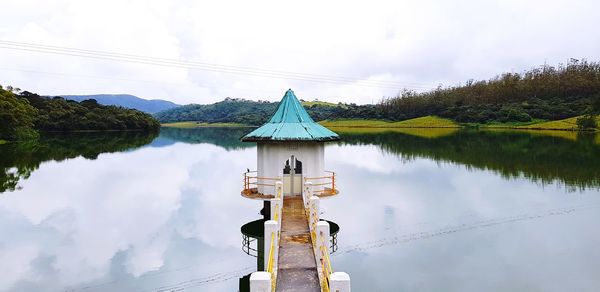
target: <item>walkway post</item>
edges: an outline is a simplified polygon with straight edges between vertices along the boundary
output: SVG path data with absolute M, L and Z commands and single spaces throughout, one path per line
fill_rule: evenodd
M 277 181 L 275 184 L 275 197 L 281 199 L 283 199 L 283 185 L 282 181 Z
M 250 279 L 250 292 L 272 292 L 271 279 L 271 277 L 270 273 L 266 272 L 259 271 L 251 274 Z
M 305 182 L 305 193 L 303 193 L 304 198 L 303 196 L 304 207 L 307 208 L 309 207 L 309 199 L 312 197 L 313 193 L 313 183 L 311 182 Z
M 319 220 L 319 198 L 316 196 L 311 196 L 309 200 L 310 212 L 309 216 L 310 215 L 309 219 L 310 223 L 310 227 L 309 225 L 311 231 L 315 231 L 314 229 L 316 228 L 316 224 Z
M 275 213 L 278 212 L 281 214 L 281 207 L 282 209 L 281 199 L 277 198 L 275 198 L 270 200 L 270 218 L 271 220 L 275 220 Z M 277 205 L 280 207 L 276 208 L 276 206 Z M 278 224 L 280 218 L 278 218 Z M 280 210 L 275 210 L 278 209 Z
M 329 282 L 330 287 L 330 291 L 341 292 L 350 292 L 351 290 L 351 283 L 350 278 L 348 274 L 344 272 L 335 272 L 330 275 L 330 284 Z
M 330 224 L 326 221 L 320 221 L 317 223 L 316 234 L 316 246 L 318 250 L 314 252 L 317 254 L 317 263 L 321 263 L 324 259 L 323 258 L 323 247 L 325 253 L 329 253 L 329 248 L 330 228 Z
M 277 221 L 269 220 L 264 223 L 264 268 L 266 272 L 269 264 L 269 257 L 271 245 L 272 234 L 274 233 L 276 235 L 273 238 L 274 242 L 273 245 L 274 249 L 273 254 L 273 271 L 277 271 L 278 253 L 279 248 L 278 239 L 279 236 L 278 233 L 279 230 Z
M 283 184 L 280 180 L 275 183 L 275 199 L 270 200 L 270 218 L 271 220 L 275 220 L 275 212 L 278 212 L 278 217 L 276 221 L 281 226 L 283 203 Z M 278 205 L 278 208 L 275 207 Z

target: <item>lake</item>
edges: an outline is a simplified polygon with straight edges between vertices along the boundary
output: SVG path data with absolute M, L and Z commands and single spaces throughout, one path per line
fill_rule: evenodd
M 326 168 L 336 171 L 340 196 L 322 200 L 323 218 L 339 223 L 338 249 L 332 256 L 333 270 L 350 273 L 353 291 L 599 291 L 600 284 L 600 138 L 596 135 L 561 132 L 525 132 L 436 129 L 424 130 L 404 129 L 366 133 L 356 129 L 341 129 L 342 142 L 327 144 L 325 151 Z M 256 144 L 238 142 L 249 128 L 219 128 L 175 129 L 163 128 L 159 136 L 136 133 L 45 134 L 38 142 L 0 144 L 0 291 L 238 291 L 239 278 L 256 270 L 256 259 L 243 253 L 240 225 L 260 218 L 261 203 L 240 197 L 242 172 L 256 168 Z

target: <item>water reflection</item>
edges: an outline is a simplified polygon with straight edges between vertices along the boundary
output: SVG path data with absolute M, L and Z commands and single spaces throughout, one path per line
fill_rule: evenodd
M 206 143 L 220 146 L 228 150 L 234 150 L 254 147 L 254 143 L 245 143 L 240 141 L 241 137 L 249 132 L 253 128 L 241 127 L 229 127 L 201 128 L 184 129 L 163 127 L 161 130 L 161 137 L 177 141 L 194 144 L 199 143 Z
M 27 179 L 20 182 L 22 189 L 0 195 L 0 233 L 6 235 L 0 238 L 0 272 L 0 291 L 144 291 L 175 290 L 198 291 L 232 291 L 237 289 L 237 278 L 255 268 L 251 260 L 239 255 L 240 243 L 238 227 L 244 222 L 254 217 L 253 206 L 239 197 L 239 177 L 231 174 L 231 169 L 241 169 L 254 162 L 254 153 L 246 151 L 227 152 L 224 148 L 209 144 L 176 143 L 162 147 L 144 147 L 129 151 L 98 155 L 94 161 L 75 155 L 70 159 L 40 163 Z
M 418 156 L 407 159 L 373 145 L 355 145 L 339 144 L 327 148 L 328 165 L 338 170 L 340 188 L 345 190 L 335 202 L 321 202 L 327 216 L 337 219 L 344 229 L 338 237 L 342 245 L 333 259 L 334 269 L 348 272 L 352 278 L 353 289 L 360 291 L 595 291 L 600 284 L 600 253 L 597 247 L 600 243 L 596 223 L 600 218 L 600 192 L 594 188 L 583 189 L 574 194 L 565 192 L 558 182 L 541 185 L 533 183 L 524 176 L 508 180 L 493 170 L 482 170 L 458 163 L 443 163 Z
M 600 144 L 594 140 L 598 138 L 592 134 L 558 133 L 560 136 L 541 135 L 535 132 L 493 131 L 456 131 L 452 133 L 438 136 L 433 138 L 417 133 L 408 134 L 393 132 L 387 132 L 375 134 L 348 133 L 342 134 L 343 144 L 358 145 L 376 145 L 388 153 L 392 153 L 406 160 L 412 160 L 418 158 L 426 158 L 440 162 L 449 162 L 464 165 L 482 170 L 491 170 L 498 173 L 506 178 L 514 178 L 525 177 L 529 180 L 543 184 L 550 184 L 557 181 L 572 190 L 591 188 L 596 189 L 600 188 Z M 418 130 L 424 133 L 428 130 Z
M 60 161 L 81 156 L 87 159 L 96 159 L 99 154 L 118 152 L 136 148 L 149 143 L 159 134 L 155 133 L 131 132 L 88 132 L 86 133 L 53 133 L 45 134 L 38 140 L 16 143 L 11 143 L 0 145 L 0 193 L 7 191 L 13 191 L 19 188 L 19 181 L 26 179 L 37 169 L 41 163 L 49 160 Z
M 551 137 L 522 132 L 506 133 L 460 131 L 445 134 L 383 133 L 372 135 L 357 133 L 343 134 L 344 142 L 326 146 L 326 164 L 338 172 L 338 185 L 343 192 L 334 200 L 322 200 L 323 218 L 332 218 L 344 228 L 339 234 L 340 250 L 332 257 L 334 269 L 350 273 L 355 291 L 595 291 L 600 285 L 600 236 L 595 222 L 600 221 L 599 160 L 598 143 L 587 137 Z M 254 145 L 236 142 L 246 129 L 163 129 L 159 137 L 124 137 L 130 134 L 112 133 L 104 137 L 45 137 L 49 141 L 37 145 L 15 144 L 0 145 L 4 193 L 0 194 L 0 279 L 0 291 L 237 291 L 240 278 L 256 269 L 256 260 L 241 252 L 240 226 L 259 217 L 257 203 L 240 197 L 240 172 L 257 162 Z M 8 173 L 16 173 L 20 173 L 11 186 Z M 566 193 L 563 186 L 580 190 L 575 193 Z

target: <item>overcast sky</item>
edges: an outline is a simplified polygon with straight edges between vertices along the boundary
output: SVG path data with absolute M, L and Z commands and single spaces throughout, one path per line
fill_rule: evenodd
M 599 3 L 592 0 L 544 1 L 485 1 L 481 0 L 465 1 L 296 1 L 237 1 L 159 1 L 3 0 L 0 21 L 0 40 L 31 43 L 250 68 L 254 70 L 272 70 L 308 74 L 324 82 L 289 79 L 122 62 L 0 48 L 0 83 L 48 95 L 66 94 L 126 93 L 149 99 L 161 98 L 180 103 L 210 103 L 228 97 L 279 100 L 288 88 L 293 88 L 299 98 L 362 103 L 378 102 L 382 97 L 393 96 L 403 87 L 418 90 L 442 85 L 453 85 L 468 79 L 487 79 L 503 72 L 518 72 L 543 64 L 555 65 L 571 58 L 600 60 Z M 347 78 L 349 82 L 329 82 L 322 75 Z M 372 81 L 395 82 L 393 86 L 380 86 Z

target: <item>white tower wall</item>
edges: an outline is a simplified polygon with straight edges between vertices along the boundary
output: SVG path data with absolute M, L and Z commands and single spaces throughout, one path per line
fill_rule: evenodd
M 319 177 L 324 176 L 324 142 L 257 142 L 257 171 L 259 177 L 274 178 L 283 177 L 283 169 L 287 161 L 292 155 L 302 163 L 302 177 Z M 258 191 L 264 194 L 273 194 L 274 188 L 271 187 L 259 186 Z

